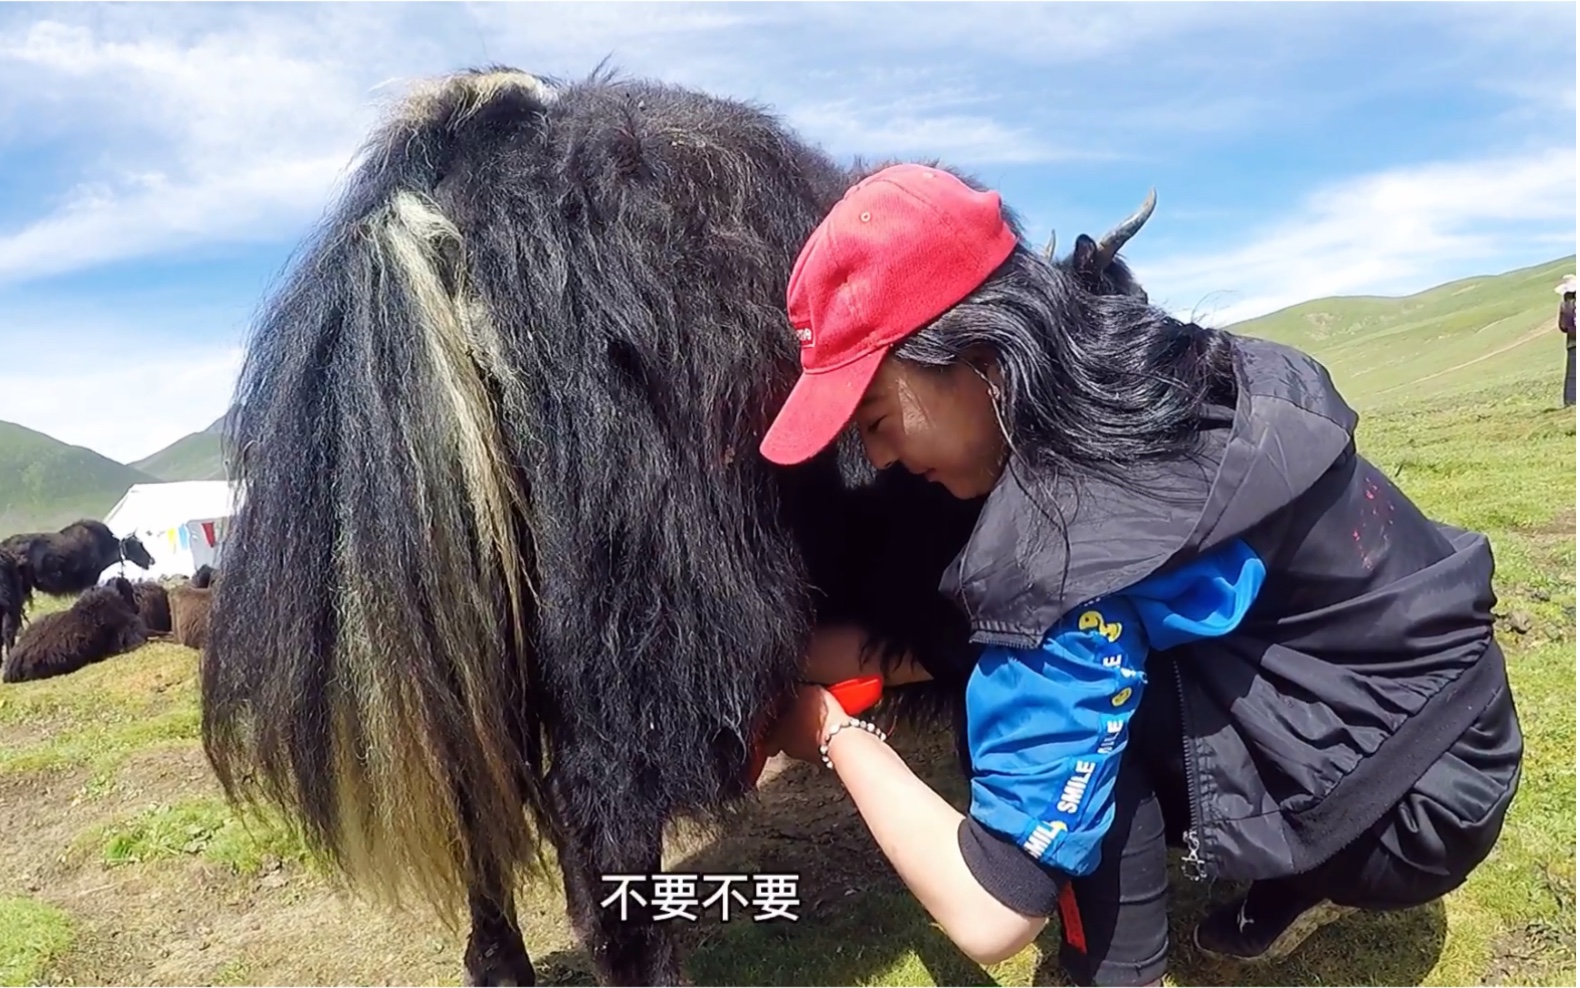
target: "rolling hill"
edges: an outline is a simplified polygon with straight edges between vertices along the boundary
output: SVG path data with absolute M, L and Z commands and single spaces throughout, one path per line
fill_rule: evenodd
M 1385 406 L 1401 400 L 1478 390 L 1533 377 L 1551 377 L 1555 402 L 1560 394 L 1564 364 L 1563 339 L 1556 326 L 1559 297 L 1552 291 L 1563 275 L 1575 271 L 1575 256 L 1499 275 L 1459 280 L 1403 298 L 1342 297 L 1314 300 L 1229 327 L 1232 331 L 1294 345 L 1323 361 L 1344 394 L 1356 408 Z
M 69 445 L 44 434 L 12 423 L 0 421 L 0 534 L 56 529 L 79 518 L 103 518 L 132 484 L 152 482 L 155 478 L 133 467 L 121 464 L 84 447 Z
M 222 431 L 228 415 L 217 420 L 204 430 L 187 435 L 161 450 L 130 465 L 134 468 L 161 480 L 169 482 L 184 481 L 219 480 L 225 479 L 222 445 Z

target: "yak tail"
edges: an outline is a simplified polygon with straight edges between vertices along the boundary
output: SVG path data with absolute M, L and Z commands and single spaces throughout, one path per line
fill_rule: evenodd
M 229 543 L 201 676 L 204 749 L 228 797 L 238 805 L 273 804 L 354 888 L 399 904 L 411 891 L 454 922 L 471 887 L 506 884 L 537 857 L 542 816 L 540 726 L 533 713 L 538 674 L 529 642 L 534 614 L 525 479 L 511 458 L 527 437 L 506 434 L 498 408 L 512 384 L 503 342 L 468 272 L 468 245 L 439 202 L 445 166 L 462 152 L 470 120 L 485 108 L 528 128 L 544 114 L 552 93 L 530 75 L 496 71 L 455 76 L 408 99 L 365 150 L 337 206 L 258 318 L 238 384 L 230 440 L 244 499 Z

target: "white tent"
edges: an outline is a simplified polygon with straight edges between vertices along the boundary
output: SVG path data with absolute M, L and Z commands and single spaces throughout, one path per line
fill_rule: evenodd
M 154 559 L 154 564 L 146 573 L 131 563 L 109 566 L 101 575 L 101 582 L 122 574 L 132 579 L 182 575 L 190 576 L 205 562 L 217 566 L 232 515 L 239 504 L 239 486 L 225 481 L 192 481 L 133 485 L 103 520 L 116 536 L 136 535 Z

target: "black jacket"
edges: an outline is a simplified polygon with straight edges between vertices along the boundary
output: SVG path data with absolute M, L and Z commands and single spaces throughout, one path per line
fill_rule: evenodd
M 1203 423 L 1200 457 L 1132 470 L 1125 486 L 1087 477 L 1078 485 L 1033 479 L 1014 461 L 984 506 L 970 540 L 946 572 L 940 588 L 970 619 L 973 643 L 1033 648 L 1065 612 L 1240 538 L 1267 567 L 1263 589 L 1236 632 L 1159 655 L 1175 672 L 1191 818 L 1185 841 L 1196 876 L 1246 881 L 1302 872 L 1324 861 L 1383 817 L 1472 725 L 1517 759 L 1521 747 L 1501 651 L 1493 637 L 1493 557 L 1487 537 L 1430 520 L 1355 448 L 1356 414 L 1337 393 L 1325 368 L 1307 355 L 1272 342 L 1236 337 L 1238 388 L 1235 409 L 1221 408 Z M 1465 803 L 1447 809 L 1468 821 L 1486 817 L 1486 785 L 1448 785 Z

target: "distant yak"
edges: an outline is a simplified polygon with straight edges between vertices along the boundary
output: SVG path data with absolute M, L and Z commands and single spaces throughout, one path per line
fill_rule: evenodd
M 50 594 L 65 595 L 77 594 L 94 587 L 105 569 L 119 562 L 130 562 L 144 570 L 153 565 L 154 560 L 145 547 L 133 534 L 120 539 L 102 522 L 94 520 L 79 520 L 54 533 L 29 533 L 10 536 L 0 544 L 28 564 L 33 588 Z
M 28 564 L 20 555 L 0 547 L 0 663 L 13 647 L 24 618 L 24 613 L 31 600 L 31 582 Z
M 181 644 L 201 651 L 207 643 L 210 609 L 213 591 L 214 572 L 211 566 L 205 565 L 196 572 L 190 582 L 175 586 L 168 591 L 168 614 L 174 639 Z
M 33 620 L 22 632 L 0 668 L 0 681 L 11 683 L 48 678 L 68 674 L 86 666 L 139 647 L 147 640 L 147 631 L 139 615 L 132 586 L 125 578 L 117 577 L 105 585 L 94 587 L 81 594 L 68 610 L 44 615 Z
M 172 633 L 172 620 L 169 592 L 163 584 L 154 580 L 140 580 L 133 584 L 133 592 L 139 614 L 150 636 L 163 636 Z

